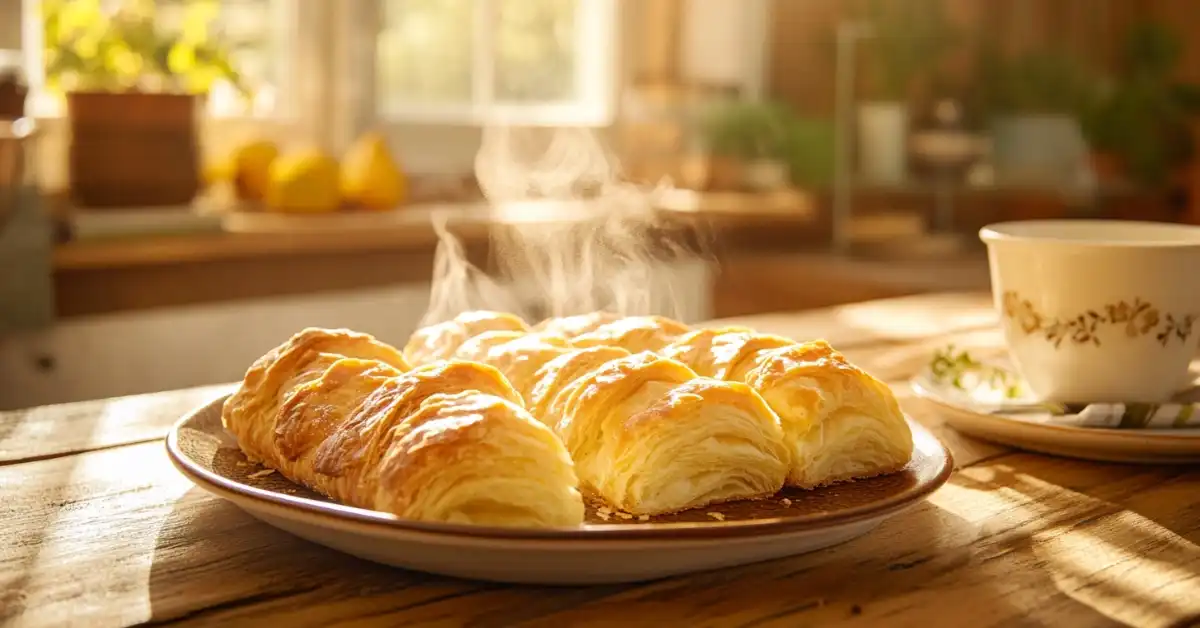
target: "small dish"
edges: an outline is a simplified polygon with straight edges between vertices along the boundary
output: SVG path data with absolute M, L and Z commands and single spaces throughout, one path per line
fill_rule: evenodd
M 943 412 L 946 423 L 959 432 L 990 441 L 1036 452 L 1097 461 L 1156 464 L 1183 464 L 1200 462 L 1200 428 L 1135 428 L 1086 427 L 1069 424 L 1084 419 L 1072 409 L 1060 414 L 1041 408 L 1032 400 L 1021 398 L 997 402 L 994 395 L 975 394 L 969 390 L 963 390 L 934 376 L 932 371 L 927 369 L 910 380 L 910 385 L 917 396 L 935 405 Z M 1001 368 L 1011 368 L 1006 364 L 1000 364 Z
M 913 461 L 900 473 L 812 491 L 788 490 L 769 500 L 733 503 L 640 521 L 608 514 L 608 521 L 594 508 L 588 508 L 588 522 L 577 528 L 547 529 L 499 528 L 401 520 L 394 515 L 336 504 L 247 461 L 220 422 L 222 397 L 192 412 L 175 424 L 166 440 L 167 453 L 176 467 L 199 487 L 228 500 L 264 522 L 311 541 L 375 562 L 444 575 L 502 582 L 569 585 L 642 581 L 702 570 L 729 567 L 813 551 L 854 539 L 871 531 L 885 519 L 914 506 L 947 481 L 954 467 L 950 453 L 929 431 L 910 419 L 915 444 Z

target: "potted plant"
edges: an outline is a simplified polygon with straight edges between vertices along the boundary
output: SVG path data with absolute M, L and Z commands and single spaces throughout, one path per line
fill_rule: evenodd
M 1093 106 L 1098 97 L 1099 82 L 1085 67 L 1067 55 L 1052 51 L 1034 51 L 1008 59 L 989 49 L 982 58 L 979 76 L 981 80 L 979 92 L 983 95 L 990 117 L 993 163 L 997 179 L 1009 183 L 1037 185 L 1057 185 L 1074 180 L 1086 165 L 1088 151 L 1080 123 L 1081 116 Z
M 1193 159 L 1195 150 L 1191 119 L 1200 112 L 1200 86 L 1174 81 L 1173 75 L 1183 49 L 1182 41 L 1164 25 L 1153 22 L 1144 22 L 1131 28 L 1123 48 L 1121 69 L 1112 88 L 1085 118 L 1085 131 L 1102 178 L 1122 176 L 1146 188 L 1162 188 Z
M 126 0 L 114 12 L 106 12 L 100 0 L 47 0 L 42 2 L 47 88 L 65 96 L 70 135 L 69 162 L 71 197 L 76 204 L 87 207 L 127 207 L 189 204 L 199 188 L 200 170 L 196 124 L 198 101 L 216 81 L 226 81 L 245 93 L 226 50 L 209 37 L 209 25 L 216 16 L 217 2 L 200 0 L 185 4 L 183 26 L 177 31 L 165 31 L 155 18 L 154 0 Z
M 902 181 L 907 175 L 907 139 L 910 121 L 909 103 L 916 82 L 920 75 L 934 68 L 940 57 L 953 42 L 954 34 L 942 11 L 942 3 L 938 0 L 922 0 L 902 3 L 891 0 L 868 0 L 865 5 L 865 18 L 870 28 L 871 42 L 864 74 L 866 97 L 857 107 L 858 145 L 861 176 L 868 180 L 894 183 Z
M 796 158 L 795 143 L 803 131 L 798 125 L 798 120 L 789 107 L 780 103 L 741 102 L 723 105 L 709 113 L 703 124 L 704 141 L 708 151 L 717 158 L 731 160 L 737 164 L 738 179 L 736 187 L 743 187 L 758 191 L 772 191 L 788 186 L 791 182 L 794 162 Z

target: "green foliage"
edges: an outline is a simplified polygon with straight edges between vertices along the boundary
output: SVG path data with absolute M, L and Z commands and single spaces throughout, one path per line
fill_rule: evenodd
M 866 0 L 860 7 L 860 15 L 872 26 L 874 36 L 867 47 L 868 61 L 866 72 L 868 93 L 874 98 L 896 101 L 906 101 L 914 83 L 922 74 L 934 71 L 940 58 L 958 39 L 958 34 L 944 14 L 942 0 Z
M 786 104 L 769 102 L 761 103 L 740 102 L 719 106 L 702 119 L 701 131 L 708 150 L 718 155 L 749 161 L 763 159 L 776 160 L 789 164 L 794 182 L 812 186 L 824 185 L 832 178 L 835 129 L 831 120 L 799 117 Z
M 787 154 L 789 126 L 795 116 L 787 106 L 776 103 L 761 103 L 737 102 L 718 106 L 707 115 L 702 122 L 703 133 L 708 149 L 716 154 L 748 160 L 763 159 L 784 159 Z
M 1101 91 L 1101 84 L 1097 76 L 1084 65 L 1069 55 L 1055 51 L 1035 51 L 1007 59 L 993 48 L 984 48 L 980 60 L 980 81 L 979 90 L 986 108 L 994 115 L 1021 115 L 1052 114 L 1081 115 L 1093 107 Z
M 206 93 L 217 80 L 226 80 L 245 94 L 246 89 L 225 48 L 210 38 L 209 28 L 220 10 L 216 0 L 193 0 L 186 5 L 183 25 L 178 31 L 166 32 L 157 23 L 153 0 L 126 0 L 115 13 L 105 12 L 101 0 L 43 0 L 42 7 L 45 63 L 48 87 L 58 91 L 121 91 L 132 90 Z
M 1086 114 L 1084 121 L 1085 133 L 1094 150 L 1107 151 L 1120 157 L 1129 175 L 1136 181 L 1148 186 L 1164 185 L 1175 167 L 1192 159 L 1195 151 L 1188 123 L 1190 117 L 1200 112 L 1200 86 L 1174 82 L 1172 76 L 1183 50 L 1183 42 L 1163 24 L 1147 22 L 1133 26 L 1128 34 L 1124 47 L 1123 70 L 1109 94 Z

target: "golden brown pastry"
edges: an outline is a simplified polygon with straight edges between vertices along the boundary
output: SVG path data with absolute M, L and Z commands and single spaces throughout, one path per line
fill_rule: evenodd
M 469 340 L 460 347 L 457 357 L 487 364 L 498 369 L 521 395 L 522 399 L 528 402 L 535 375 L 540 367 L 551 360 L 569 351 L 569 346 L 562 336 L 547 331 L 527 333 L 509 331 L 501 332 L 497 331 L 484 333 Z
M 568 398 L 561 402 L 562 414 L 557 430 L 571 454 L 583 486 L 617 508 L 633 514 L 668 513 L 731 500 L 761 498 L 779 491 L 788 472 L 788 454 L 779 420 L 759 395 L 744 384 L 697 377 L 695 373 L 681 363 L 646 352 L 613 360 L 585 374 L 570 389 Z
M 643 351 L 647 347 L 660 345 L 686 327 L 667 319 L 640 317 L 601 325 L 594 331 L 575 338 L 574 342 L 604 339 L 627 347 L 602 345 L 565 349 L 560 335 L 562 327 L 524 335 L 519 332 L 491 331 L 463 342 L 458 355 L 485 361 L 510 375 L 534 416 L 555 429 L 570 452 L 583 488 L 617 508 L 635 514 L 662 514 L 735 499 L 756 499 L 779 491 L 788 472 L 789 460 L 779 420 L 757 393 L 743 384 L 699 377 L 684 364 Z M 632 356 L 628 346 L 644 352 Z M 536 370 L 517 367 L 536 364 Z
M 410 338 L 403 351 L 404 357 L 413 367 L 439 360 L 452 358 L 465 342 L 485 332 L 494 331 L 511 331 L 526 332 L 530 330 L 522 319 L 511 314 L 491 311 L 469 311 L 461 314 L 451 320 L 418 329 Z
M 638 316 L 617 319 L 599 326 L 589 332 L 576 336 L 571 340 L 571 344 L 579 349 L 600 346 L 613 346 L 622 348 L 632 353 L 638 353 L 644 351 L 658 351 L 672 342 L 679 336 L 689 331 L 688 327 L 682 323 L 660 316 Z
M 340 502 L 418 520 L 513 526 L 572 526 L 582 523 L 583 507 L 572 463 L 559 438 L 521 407 L 519 396 L 495 368 L 467 361 L 436 362 L 407 372 L 397 351 L 364 335 L 344 331 L 306 330 L 254 363 L 240 388 L 224 405 L 223 420 L 247 455 Z
M 333 362 L 344 357 L 360 358 L 379 361 L 401 372 L 409 367 L 395 348 L 375 340 L 372 336 L 343 329 L 331 330 L 307 327 L 254 362 L 248 370 L 241 386 L 225 403 L 223 416 L 226 426 L 237 438 L 242 449 L 252 461 L 262 461 L 279 457 L 273 443 L 279 406 L 292 389 L 320 377 Z
M 610 361 L 630 356 L 629 352 L 618 347 L 603 347 L 598 347 L 568 351 L 547 362 L 535 372 L 527 399 L 527 407 L 533 415 L 555 429 L 561 420 L 562 405 L 573 390 L 584 382 L 583 375 L 598 369 Z
M 660 354 L 681 361 L 702 376 L 733 381 L 743 381 L 746 373 L 757 365 L 766 354 L 777 349 L 796 344 L 791 339 L 768 334 L 760 334 L 746 327 L 724 327 L 699 329 L 679 337 L 675 342 L 661 350 Z
M 621 319 L 619 315 L 607 312 L 594 312 L 592 313 L 560 317 L 554 317 L 546 319 L 534 326 L 534 331 L 541 332 L 548 332 L 570 340 L 576 337 L 590 332 L 603 325 Z
M 746 375 L 746 382 L 760 392 L 779 415 L 792 453 L 792 464 L 788 484 L 807 488 L 898 471 L 908 464 L 913 452 L 912 434 L 896 398 L 887 385 L 853 365 L 823 341 L 814 341 L 774 351 Z
M 742 329 L 718 329 L 694 331 L 663 350 L 663 354 L 677 357 L 699 371 L 731 381 L 743 381 L 759 392 L 779 417 L 792 455 L 787 484 L 807 488 L 892 472 L 903 468 L 912 456 L 912 434 L 890 388 L 852 364 L 823 341 L 798 344 L 776 336 L 758 334 Z

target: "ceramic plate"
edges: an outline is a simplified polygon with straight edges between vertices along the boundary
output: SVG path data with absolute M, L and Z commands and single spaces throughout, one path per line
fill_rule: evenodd
M 1029 412 L 1008 412 L 978 400 L 966 393 L 940 381 L 927 371 L 918 375 L 910 381 L 916 395 L 938 406 L 949 425 L 960 432 L 986 440 L 1036 452 L 1106 462 L 1161 464 L 1200 463 L 1200 429 L 1187 428 L 1165 429 L 1122 429 L 1095 427 L 1080 427 L 1061 424 L 1071 420 L 1071 414 L 1050 421 L 1049 413 Z
M 438 574 L 494 581 L 545 584 L 580 584 L 632 582 L 783 557 L 824 548 L 865 535 L 887 518 L 918 503 L 947 480 L 953 468 L 950 454 L 929 431 L 910 420 L 915 442 L 914 458 L 906 469 L 895 474 L 812 491 L 788 490 L 769 500 L 738 502 L 642 521 L 603 517 L 590 507 L 586 524 L 577 528 L 523 529 L 422 522 L 400 519 L 389 514 L 340 505 L 322 497 L 246 461 L 220 420 L 222 397 L 182 418 L 169 433 L 166 443 L 169 456 L 177 468 L 200 487 L 229 500 L 260 520 L 303 538 L 373 561 Z

